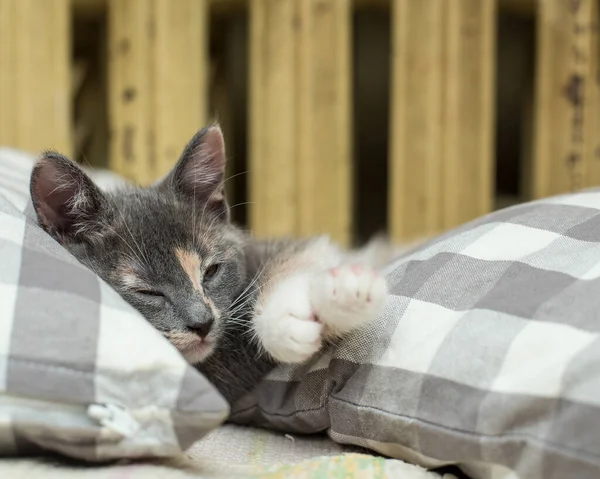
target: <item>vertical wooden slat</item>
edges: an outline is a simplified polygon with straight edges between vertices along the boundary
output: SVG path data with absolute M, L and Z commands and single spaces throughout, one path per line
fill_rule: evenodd
M 110 77 L 109 81 L 110 99 L 109 120 L 111 129 L 110 166 L 130 179 L 142 184 L 148 184 L 162 176 L 173 166 L 183 148 L 196 130 L 203 126 L 206 116 L 207 87 L 206 82 L 207 60 L 206 17 L 207 4 L 205 0 L 182 0 L 177 2 L 161 0 L 109 0 Z
M 15 66 L 14 62 L 15 58 L 14 34 L 14 10 L 15 0 L 0 0 L 0 144 L 5 145 L 13 145 L 15 140 L 15 131 L 16 127 L 15 116 L 15 103 L 16 79 L 14 74 Z
M 150 156 L 151 121 L 150 117 L 151 101 L 150 74 L 150 44 L 152 0 L 109 0 L 109 112 L 110 134 L 110 167 L 127 178 L 145 184 L 156 175 L 155 161 Z
M 0 138 L 3 144 L 21 148 L 36 153 L 44 149 L 56 149 L 66 154 L 71 154 L 71 107 L 70 84 L 70 5 L 68 0 L 60 0 L 49 2 L 42 0 L 1 0 L 0 5 L 0 80 L 0 130 Z
M 568 138 L 569 124 L 568 105 L 563 96 L 569 57 L 568 50 L 571 39 L 567 2 L 539 2 L 537 13 L 537 38 L 534 116 L 535 127 L 531 178 L 533 182 L 531 192 L 534 199 L 569 189 L 569 175 L 564 161 L 568 154 Z
M 446 8 L 444 96 L 443 126 L 444 130 L 443 151 L 443 228 L 448 229 L 486 213 L 492 209 L 494 168 L 493 157 L 493 126 L 495 33 L 495 0 L 448 0 L 445 4 Z
M 297 130 L 296 97 L 295 1 L 255 0 L 251 2 L 250 47 L 250 157 L 249 161 L 250 179 L 250 222 L 253 232 L 258 236 L 281 236 L 295 233 L 297 229 L 297 153 L 296 134 Z
M 262 206 L 266 197 L 262 188 L 267 184 L 264 180 L 265 128 L 261 126 L 264 120 L 263 107 L 265 100 L 265 90 L 262 84 L 264 75 L 263 57 L 265 53 L 265 48 L 263 44 L 266 40 L 265 35 L 265 5 L 259 4 L 255 1 L 250 4 L 249 47 L 248 51 L 249 63 L 249 89 L 248 136 L 249 143 L 248 152 L 248 184 L 249 212 L 248 216 L 250 225 L 255 234 L 264 234 L 266 229 L 265 222 L 266 212 Z
M 250 55 L 250 221 L 253 232 L 259 236 L 278 236 L 295 234 L 303 236 L 327 233 L 342 243 L 349 243 L 351 228 L 351 155 L 350 134 L 351 124 L 350 99 L 350 0 L 257 0 L 251 2 Z
M 594 79 L 591 63 L 593 28 L 592 14 L 595 0 L 582 0 L 575 2 L 539 2 L 538 8 L 535 123 L 534 155 L 532 167 L 533 197 L 542 197 L 580 189 L 588 183 L 592 167 L 590 157 L 591 149 L 586 149 L 586 132 L 597 138 L 598 133 L 592 131 L 591 102 Z
M 206 119 L 208 91 L 207 86 L 207 77 L 209 69 L 207 35 L 207 0 L 155 0 L 154 20 L 155 26 L 154 51 L 155 105 L 153 113 L 156 148 L 156 172 L 158 176 L 163 176 L 171 169 L 178 158 L 184 146 L 198 129 L 204 126 Z
M 569 190 L 575 191 L 587 185 L 589 181 L 589 167 L 590 163 L 586 149 L 586 130 L 591 118 L 592 110 L 591 95 L 593 82 L 590 66 L 591 62 L 592 32 L 591 18 L 592 8 L 596 0 L 583 0 L 585 1 L 572 2 L 570 6 L 573 32 L 571 37 L 569 71 L 565 72 L 569 77 L 563 88 L 564 99 L 568 101 L 570 125 L 568 129 L 569 135 L 568 144 L 569 150 L 567 163 L 570 170 L 570 179 Z M 594 136 L 598 136 L 599 132 L 595 132 Z
M 399 0 L 392 3 L 393 35 L 392 52 L 392 99 L 390 141 L 389 223 L 392 239 L 401 241 L 432 234 L 440 229 L 441 150 L 442 64 L 443 32 L 443 3 L 436 0 Z
M 327 233 L 339 242 L 346 244 L 350 242 L 352 205 L 351 198 L 352 172 L 352 159 L 350 139 L 351 127 L 350 94 L 350 21 L 350 0 L 298 0 L 298 34 L 299 61 L 298 68 L 298 174 L 299 184 L 297 205 L 299 212 L 298 234 L 305 236 Z
M 594 0 L 591 5 L 589 30 L 590 28 L 590 37 L 589 76 L 590 82 L 588 91 L 589 99 L 585 101 L 588 109 L 588 117 L 586 121 L 586 159 L 588 166 L 586 170 L 587 186 L 600 186 L 600 0 Z

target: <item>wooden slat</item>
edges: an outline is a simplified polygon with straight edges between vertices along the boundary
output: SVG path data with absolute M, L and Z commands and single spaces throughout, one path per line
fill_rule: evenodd
M 0 144 L 5 145 L 15 145 L 16 137 L 16 123 L 15 119 L 16 99 L 16 78 L 14 74 L 15 68 L 15 46 L 14 42 L 15 30 L 14 18 L 15 0 L 0 0 Z
M 586 101 L 588 116 L 586 120 L 586 159 L 588 166 L 586 169 L 587 186 L 592 186 L 596 187 L 600 186 L 600 0 L 596 0 L 591 3 L 590 20 L 590 38 L 589 73 L 590 83 L 587 92 L 590 98 Z
M 142 184 L 148 184 L 163 176 L 172 166 L 195 131 L 203 126 L 206 116 L 206 71 L 207 67 L 206 2 L 202 0 L 183 0 L 175 2 L 164 0 L 109 0 L 109 36 L 110 54 L 109 95 L 110 101 L 109 118 L 111 133 L 110 166 L 128 178 Z
M 151 122 L 150 45 L 152 0 L 109 0 L 109 92 L 110 168 L 131 180 L 146 183 L 156 176 L 155 160 L 151 156 L 150 140 L 151 136 Z
M 298 234 L 305 236 L 328 233 L 338 242 L 349 244 L 351 235 L 352 211 L 351 191 L 352 179 L 350 85 L 352 73 L 350 69 L 350 0 L 309 0 L 298 2 L 299 33 L 298 98 L 298 205 L 299 217 Z
M 296 112 L 296 57 L 295 42 L 296 36 L 294 23 L 295 5 L 294 1 L 264 0 L 255 0 L 251 3 L 250 20 L 250 156 L 249 160 L 250 180 L 250 225 L 256 236 L 280 236 L 294 233 L 297 228 L 297 190 L 296 135 L 297 131 Z
M 0 86 L 0 140 L 2 144 L 21 148 L 35 153 L 52 148 L 70 155 L 71 147 L 70 32 L 69 1 L 65 0 L 49 2 L 42 0 L 1 0 L 0 5 Z
M 493 157 L 494 105 L 495 9 L 495 0 L 447 0 L 446 7 L 444 96 L 443 130 L 443 226 L 446 230 L 491 211 L 493 204 L 493 188 L 494 168 Z
M 251 3 L 250 54 L 250 223 L 254 233 L 260 236 L 278 236 L 294 234 L 304 236 L 326 233 L 343 243 L 349 243 L 351 234 L 351 127 L 350 94 L 351 77 L 350 62 L 350 0 L 297 0 L 286 2 L 275 0 L 257 0 Z
M 435 233 L 441 226 L 441 146 L 442 88 L 443 16 L 443 3 L 436 0 L 398 0 L 393 3 L 392 16 L 393 20 L 392 97 L 390 140 L 389 225 L 392 238 L 397 241 L 404 241 Z
M 540 2 L 538 8 L 535 123 L 532 189 L 534 197 L 542 197 L 577 190 L 586 185 L 590 177 L 592 147 L 586 148 L 586 135 L 599 136 L 593 130 L 592 111 L 593 83 L 598 80 L 594 77 L 591 55 L 593 41 L 592 14 L 595 0 L 582 0 L 577 2 Z
M 206 0 L 155 0 L 154 16 L 155 20 L 154 57 L 154 106 L 153 110 L 156 157 L 156 174 L 160 177 L 166 174 L 174 165 L 185 145 L 197 130 L 203 126 L 206 120 L 207 100 L 208 47 L 207 42 L 207 9 Z

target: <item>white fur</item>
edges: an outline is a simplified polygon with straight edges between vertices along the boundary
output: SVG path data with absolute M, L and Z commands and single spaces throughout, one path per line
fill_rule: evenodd
M 134 289 L 140 286 L 140 283 L 138 279 L 135 275 L 127 274 L 122 274 L 119 279 L 122 285 L 127 288 Z
M 254 319 L 254 328 L 265 350 L 277 360 L 286 363 L 298 363 L 307 360 L 320 349 L 325 335 L 335 337 L 359 328 L 376 318 L 384 305 L 387 294 L 387 285 L 385 279 L 373 269 L 369 267 L 346 264 L 339 267 L 312 272 L 302 271 L 293 274 L 278 285 L 266 300 L 264 306 Z
M 330 330 L 335 335 L 341 335 L 361 327 L 365 324 L 378 316 L 385 302 L 387 294 L 387 285 L 385 279 L 373 269 L 360 265 L 351 265 L 347 264 L 327 271 L 320 274 L 311 282 L 311 300 L 316 313 L 320 319 Z
M 266 302 L 262 310 L 254 319 L 254 328 L 258 337 L 266 351 L 279 361 L 293 363 L 301 362 L 310 357 L 320 349 L 323 325 L 313 319 L 313 310 L 310 299 L 310 288 L 311 275 L 306 273 L 298 273 L 282 281 L 275 289 Z

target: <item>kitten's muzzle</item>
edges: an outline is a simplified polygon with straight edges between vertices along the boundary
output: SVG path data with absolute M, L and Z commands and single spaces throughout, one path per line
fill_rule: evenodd
M 204 303 L 197 302 L 187 307 L 185 325 L 188 330 L 196 334 L 202 338 L 206 337 L 212 328 L 214 321 L 214 317 Z
M 188 326 L 188 329 L 192 332 L 203 338 L 207 336 L 209 333 L 211 329 L 214 322 L 212 319 L 210 321 L 196 324 Z

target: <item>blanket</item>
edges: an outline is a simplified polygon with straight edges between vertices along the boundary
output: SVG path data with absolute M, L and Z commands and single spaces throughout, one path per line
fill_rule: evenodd
M 13 479 L 190 479 L 244 478 L 251 479 L 433 479 L 440 479 L 438 475 L 400 461 L 361 454 L 350 453 L 331 457 L 327 456 L 310 459 L 294 464 L 280 464 L 264 466 L 252 466 L 232 465 L 201 459 L 182 458 L 158 463 L 142 463 L 89 468 L 59 465 L 39 460 L 6 460 L 0 463 L 0 477 L 9 477 Z M 442 479 L 454 479 L 448 473 Z

